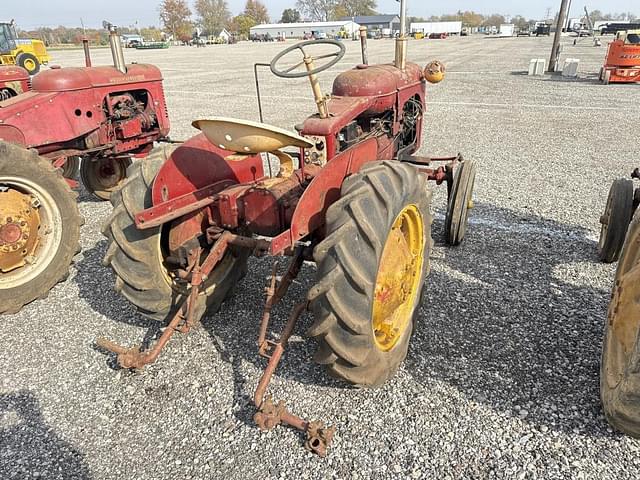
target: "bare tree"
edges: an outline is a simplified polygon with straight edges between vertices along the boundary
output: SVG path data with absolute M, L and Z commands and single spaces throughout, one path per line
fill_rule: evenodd
M 299 10 L 307 17 L 311 20 L 318 21 L 327 21 L 331 19 L 335 10 L 337 4 L 337 0 L 297 0 L 296 5 L 297 9 Z
M 160 6 L 160 18 L 166 30 L 168 30 L 173 36 L 175 40 L 185 35 L 185 33 L 190 27 L 190 21 L 191 11 L 186 1 L 187 0 L 163 0 Z
M 198 22 L 207 35 L 215 35 L 228 25 L 231 15 L 228 6 L 227 1 L 223 0 L 197 0 L 195 4 L 195 9 L 198 15 Z
M 336 11 L 340 11 L 344 17 L 361 16 L 376 15 L 377 2 L 374 0 L 339 0 L 335 8 Z

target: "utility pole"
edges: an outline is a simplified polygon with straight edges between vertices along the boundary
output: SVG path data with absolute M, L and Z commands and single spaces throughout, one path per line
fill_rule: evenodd
M 567 9 L 566 14 L 566 20 L 564 28 L 567 33 L 569 30 L 569 25 L 571 8 L 572 0 L 569 0 Z
M 567 8 L 569 0 L 562 0 L 558 17 L 551 55 L 549 65 L 548 71 L 552 73 L 557 71 L 559 61 L 560 51 L 560 43 L 562 31 L 566 16 L 567 12 Z

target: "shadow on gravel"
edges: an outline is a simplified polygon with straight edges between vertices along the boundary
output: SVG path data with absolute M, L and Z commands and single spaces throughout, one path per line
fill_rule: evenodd
M 484 204 L 476 204 L 466 241 L 460 247 L 444 249 L 446 259 L 434 259 L 420 319 L 404 369 L 427 388 L 433 379 L 447 382 L 472 399 L 509 415 L 518 416 L 531 423 L 562 431 L 578 431 L 589 434 L 606 434 L 607 425 L 601 415 L 598 388 L 600 347 L 609 291 L 591 288 L 588 276 L 591 271 L 607 271 L 597 262 L 596 245 L 586 230 Z M 242 365 L 248 362 L 261 372 L 267 361 L 257 356 L 256 342 L 260 317 L 264 303 L 264 291 L 271 269 L 272 259 L 250 259 L 248 274 L 218 313 L 205 315 L 203 322 L 217 354 L 233 368 L 235 416 L 241 421 L 251 425 L 254 411 L 251 396 L 258 378 L 248 379 Z M 107 246 L 104 240 L 85 253 L 76 277 L 82 297 L 97 311 L 109 318 L 146 329 L 139 339 L 149 340 L 158 333 L 158 324 L 122 307 L 127 302 L 113 290 L 114 279 L 110 270 L 100 265 Z M 339 388 L 351 388 L 327 376 L 324 369 L 311 361 L 316 345 L 293 337 L 275 376 L 301 383 Z M 290 309 L 313 284 L 315 272 L 313 265 L 306 265 L 285 299 L 273 312 L 270 331 L 280 334 Z M 437 244 L 441 244 L 443 211 L 437 210 L 432 234 Z M 296 333 L 301 335 L 311 323 L 311 313 L 300 318 Z M 287 259 L 279 259 L 280 273 L 285 271 Z M 185 342 L 183 335 L 176 335 L 168 347 L 175 342 Z M 573 284 L 562 277 L 575 277 Z
M 460 247 L 445 250 L 446 258 L 434 260 L 421 317 L 405 367 L 417 381 L 428 386 L 430 379 L 437 379 L 453 386 L 473 400 L 533 424 L 560 431 L 608 436 L 607 425 L 602 416 L 598 390 L 600 348 L 610 291 L 590 287 L 590 275 L 613 267 L 598 264 L 595 242 L 586 237 L 588 231 L 533 216 L 518 215 L 510 211 L 480 204 L 475 211 L 468 237 Z
M 52 428 L 44 422 L 36 397 L 29 390 L 6 394 L 0 394 L 0 478 L 7 479 L 39 478 L 50 480 L 78 480 L 92 478 L 84 461 L 84 455 L 56 435 Z

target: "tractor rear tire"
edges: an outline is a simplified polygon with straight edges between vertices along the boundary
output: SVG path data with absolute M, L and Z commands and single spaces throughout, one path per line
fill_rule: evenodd
M 8 143 L 0 142 L 0 242 L 0 266 L 4 266 L 5 272 L 0 271 L 0 313 L 16 313 L 25 305 L 39 298 L 44 298 L 55 285 L 67 277 L 74 256 L 80 251 L 79 238 L 83 220 L 79 213 L 75 194 L 63 178 L 60 170 L 34 152 Z M 38 237 L 37 242 L 33 242 L 34 232 Z
M 432 196 L 424 176 L 419 174 L 414 167 L 395 161 L 369 162 L 359 172 L 344 180 L 341 190 L 341 198 L 329 207 L 326 216 L 326 238 L 314 248 L 314 258 L 317 264 L 317 282 L 308 294 L 315 320 L 307 333 L 320 343 L 313 360 L 326 366 L 330 374 L 358 386 L 373 387 L 381 385 L 393 376 L 408 352 L 409 342 L 419 310 L 425 279 L 429 271 L 429 255 L 432 248 L 430 202 Z M 403 312 L 401 318 L 394 314 L 381 317 L 392 322 L 378 323 L 380 306 L 392 305 L 399 295 L 401 299 L 394 311 Z M 392 262 L 393 253 L 411 245 L 415 246 L 408 257 L 411 261 Z
M 40 70 L 41 65 L 39 61 L 36 56 L 32 54 L 27 52 L 23 52 L 16 56 L 16 64 L 23 68 L 28 72 L 30 76 L 36 75 Z
M 631 436 L 640 438 L 640 338 L 638 334 L 640 330 L 640 217 L 636 215 L 630 226 L 617 270 L 606 322 L 602 353 L 600 375 L 600 393 L 605 415 L 610 424 L 617 429 Z
M 612 263 L 618 259 L 624 243 L 627 230 L 633 214 L 633 203 L 634 199 L 633 182 L 628 179 L 616 179 L 613 183 L 610 189 L 604 213 L 600 220 L 601 226 L 601 230 L 598 247 L 600 260 L 605 263 Z
M 103 226 L 102 233 L 107 237 L 109 246 L 102 264 L 112 268 L 116 276 L 115 289 L 137 308 L 146 317 L 160 321 L 167 321 L 171 319 L 188 293 L 172 281 L 164 264 L 163 233 L 168 233 L 162 226 L 141 230 L 136 227 L 134 220 L 135 214 L 151 206 L 151 190 L 155 177 L 163 164 L 177 147 L 173 146 L 161 146 L 152 151 L 144 160 L 133 163 L 121 188 L 112 193 L 111 200 L 114 210 Z M 202 286 L 194 317 L 196 321 L 202 317 L 207 309 L 217 311 L 224 300 L 233 292 L 233 288 L 245 274 L 248 252 L 229 250 Z

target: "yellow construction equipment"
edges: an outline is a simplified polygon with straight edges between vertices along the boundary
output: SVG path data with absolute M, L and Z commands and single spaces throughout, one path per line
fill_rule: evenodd
M 0 64 L 18 65 L 27 70 L 31 76 L 38 73 L 42 64 L 46 64 L 50 61 L 50 57 L 43 42 L 39 40 L 29 39 L 19 39 L 16 32 L 14 21 L 9 22 L 0 22 Z

